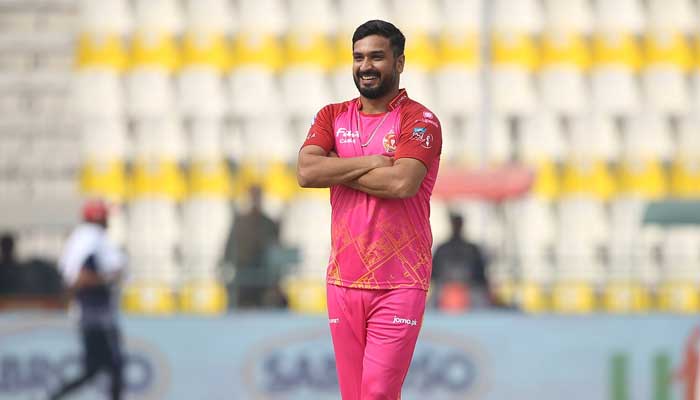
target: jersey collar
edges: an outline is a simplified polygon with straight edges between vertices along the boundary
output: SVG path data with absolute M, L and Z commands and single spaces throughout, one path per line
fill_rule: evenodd
M 391 100 L 387 106 L 387 110 L 388 112 L 392 111 L 398 107 L 409 98 L 407 94 L 406 89 L 400 89 L 396 96 Z M 360 98 L 358 97 L 356 101 L 358 110 L 362 110 L 362 103 Z

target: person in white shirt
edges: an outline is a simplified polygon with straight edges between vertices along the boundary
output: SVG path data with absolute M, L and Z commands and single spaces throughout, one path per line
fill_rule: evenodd
M 74 380 L 63 384 L 49 399 L 59 399 L 91 380 L 101 371 L 105 371 L 110 375 L 111 383 L 109 392 L 112 400 L 122 399 L 123 386 L 122 371 L 123 359 L 118 321 L 119 283 L 124 275 L 126 264 L 126 257 L 107 236 L 108 207 L 102 200 L 90 200 L 85 203 L 82 210 L 83 222 L 71 233 L 59 262 L 60 271 L 70 294 L 77 304 L 79 312 L 79 323 L 81 331 L 84 354 L 82 374 Z

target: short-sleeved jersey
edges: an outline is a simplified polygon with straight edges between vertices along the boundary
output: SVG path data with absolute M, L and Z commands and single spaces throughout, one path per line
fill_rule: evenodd
M 341 286 L 369 289 L 413 288 L 425 290 L 430 286 L 432 235 L 429 221 L 430 211 L 430 199 L 437 176 L 442 145 L 441 126 L 436 116 L 424 106 L 410 99 L 404 89 L 390 103 L 385 114 L 363 114 L 359 98 L 344 102 L 325 106 L 316 115 L 303 146 L 316 145 L 329 152 L 334 151 L 341 157 L 353 157 L 381 154 L 393 157 L 417 159 L 425 165 L 427 172 L 416 195 L 403 199 L 389 199 L 376 197 L 343 185 L 330 187 L 332 212 L 331 233 L 332 248 L 327 273 L 328 283 Z

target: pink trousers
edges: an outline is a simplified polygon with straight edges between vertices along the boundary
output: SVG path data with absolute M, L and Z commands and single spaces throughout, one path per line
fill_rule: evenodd
M 426 291 L 416 289 L 366 290 L 327 285 L 327 295 L 329 322 L 335 355 L 337 372 L 342 400 L 400 400 L 401 388 L 408 371 L 422 323 L 426 299 Z

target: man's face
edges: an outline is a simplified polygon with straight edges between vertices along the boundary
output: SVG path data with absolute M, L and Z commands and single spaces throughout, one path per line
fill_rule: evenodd
M 370 35 L 360 40 L 356 41 L 353 47 L 353 75 L 355 84 L 361 94 L 365 97 L 371 99 L 379 98 L 393 90 L 398 88 L 399 82 L 399 76 L 403 69 L 405 56 L 402 55 L 395 57 L 391 48 L 389 39 L 378 35 Z

